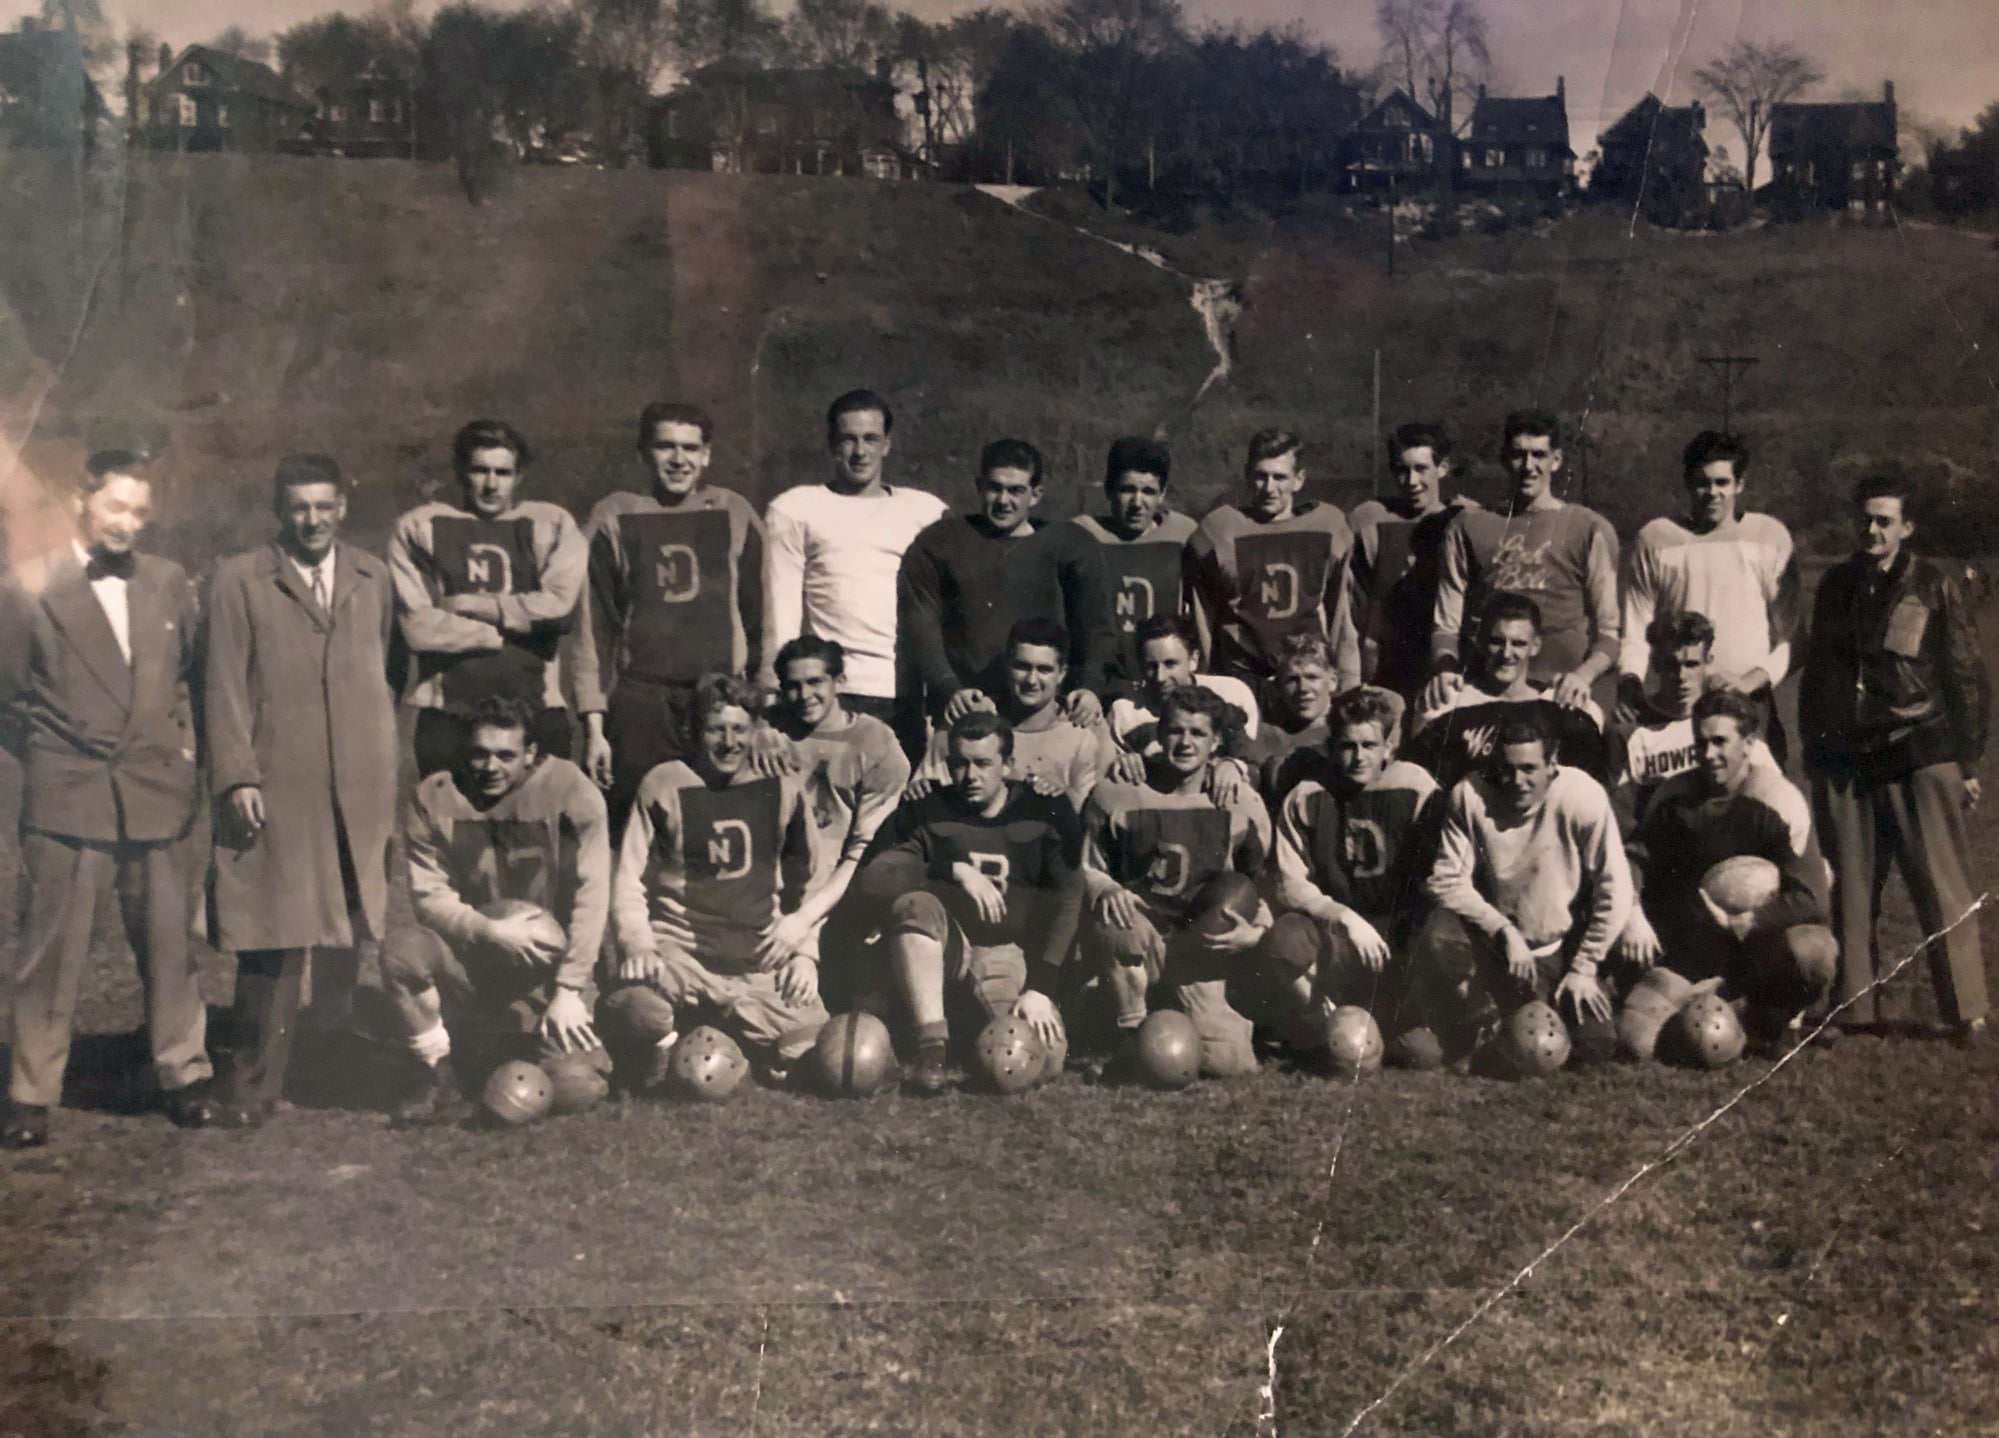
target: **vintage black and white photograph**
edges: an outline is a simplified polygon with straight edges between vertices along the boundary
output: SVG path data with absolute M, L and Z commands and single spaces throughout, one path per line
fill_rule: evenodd
M 830 1434 L 1285 1438 L 1999 1434 L 1998 798 L 1983 798 L 1999 622 L 1999 8 L 1966 0 L 0 0 L 0 1438 L 748 1438 Z

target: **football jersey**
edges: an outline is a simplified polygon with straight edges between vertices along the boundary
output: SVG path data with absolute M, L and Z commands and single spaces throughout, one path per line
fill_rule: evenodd
M 1788 528 L 1771 516 L 1752 512 L 1702 534 L 1677 520 L 1661 517 L 1643 525 L 1625 559 L 1620 667 L 1624 674 L 1644 676 L 1650 663 L 1646 631 L 1656 616 L 1698 612 L 1716 627 L 1711 661 L 1721 674 L 1737 675 L 1753 668 L 1764 668 L 1773 684 L 1782 682 L 1791 668 L 1791 641 L 1799 623 L 1802 600 L 1801 580 Z
M 1072 522 L 1102 546 L 1111 606 L 1111 625 L 1119 639 L 1104 661 L 1104 685 L 1108 695 L 1130 694 L 1143 683 L 1133 636 L 1137 628 L 1152 617 L 1178 615 L 1186 609 L 1184 551 L 1197 526 L 1191 516 L 1170 510 L 1157 514 L 1151 526 L 1136 539 L 1126 539 L 1103 518 L 1078 514 Z
M 560 758 L 545 758 L 533 767 L 513 791 L 485 810 L 473 805 L 448 771 L 432 774 L 417 786 L 405 826 L 405 853 L 413 905 L 418 921 L 458 945 L 473 939 L 483 924 L 476 910 L 500 899 L 524 900 L 541 906 L 563 923 L 568 942 L 557 980 L 581 987 L 597 959 L 609 911 L 612 863 L 604 799 L 578 766 Z
M 546 707 L 564 703 L 558 657 L 561 637 L 571 629 L 585 582 L 587 547 L 571 516 L 557 505 L 530 501 L 489 519 L 444 503 L 423 504 L 400 517 L 389 541 L 388 555 L 402 637 L 416 659 L 405 701 L 415 707 L 466 710 L 482 699 L 498 695 L 521 698 Z M 463 595 L 493 595 L 498 603 L 498 626 L 448 612 L 441 601 Z
M 1379 927 L 1383 921 L 1403 929 L 1413 929 L 1424 905 L 1423 887 L 1433 858 L 1442 808 L 1440 789 L 1428 773 L 1413 763 L 1397 760 L 1385 766 L 1372 785 L 1358 791 L 1336 783 L 1325 764 L 1298 767 L 1307 769 L 1284 796 L 1275 819 L 1279 899 L 1283 906 L 1323 921 L 1336 918 L 1341 908 L 1354 909 Z
M 579 711 L 602 711 L 608 693 L 623 675 L 658 683 L 690 683 L 708 673 L 753 674 L 761 667 L 763 528 L 750 504 L 731 490 L 702 486 L 677 506 L 662 505 L 653 495 L 620 491 L 600 500 L 588 518 L 589 582 L 574 669 Z
M 1463 509 L 1480 507 L 1471 499 L 1460 497 L 1427 514 L 1412 515 L 1399 497 L 1367 500 L 1350 514 L 1355 544 L 1349 570 L 1350 602 L 1361 649 L 1362 679 L 1408 697 L 1424 684 L 1430 672 L 1432 626 L 1444 544 L 1452 520 Z
M 1634 726 L 1613 728 L 1610 738 L 1610 786 L 1621 824 L 1630 834 L 1643 819 L 1652 794 L 1667 780 L 1695 769 L 1697 762 L 1693 721 L 1690 715 L 1671 716 L 1654 709 L 1648 701 Z M 1778 769 L 1775 759 L 1763 739 L 1752 740 L 1751 764 Z
M 1271 848 L 1272 836 L 1268 810 L 1254 793 L 1244 789 L 1230 808 L 1220 808 L 1203 791 L 1199 776 L 1190 785 L 1164 791 L 1149 782 L 1131 785 L 1109 781 L 1099 784 L 1086 805 L 1084 865 L 1090 875 L 1102 875 L 1131 891 L 1161 934 L 1169 937 L 1188 924 L 1204 886 L 1227 871 L 1258 879 Z
M 1759 909 L 1759 927 L 1780 928 L 1802 923 L 1825 923 L 1825 870 L 1812 845 L 1809 805 L 1797 788 L 1772 768 L 1752 768 L 1739 792 L 1731 795 L 1709 792 L 1701 773 L 1686 773 L 1664 783 L 1652 798 L 1631 857 L 1643 879 L 1643 907 L 1662 938 L 1689 923 L 1707 923 L 1707 915 L 1697 890 L 1708 869 L 1722 860 L 1738 856 L 1760 856 L 1778 867 L 1783 878 L 1778 896 Z
M 1589 700 L 1580 709 L 1559 705 L 1544 696 L 1511 701 L 1498 698 L 1467 682 L 1443 705 L 1422 714 L 1408 756 L 1430 770 L 1446 789 L 1482 769 L 1492 754 L 1502 725 L 1523 710 L 1536 714 L 1555 742 L 1554 761 L 1589 775 L 1601 785 L 1609 782 L 1609 758 L 1601 711 Z
M 1217 507 L 1201 521 L 1186 549 L 1188 584 L 1209 667 L 1218 673 L 1259 682 L 1272 676 L 1284 637 L 1309 631 L 1328 638 L 1341 689 L 1359 681 L 1359 653 L 1347 596 L 1346 568 L 1352 547 L 1352 533 L 1337 507 L 1310 501 L 1285 519 L 1264 524 L 1229 503 Z
M 1541 611 L 1541 648 L 1530 669 L 1533 679 L 1550 681 L 1574 669 L 1594 653 L 1613 661 L 1619 652 L 1618 543 L 1614 530 L 1600 515 L 1582 506 L 1558 502 L 1551 507 L 1515 513 L 1468 508 L 1461 510 L 1446 530 L 1432 625 L 1433 656 L 1457 658 L 1475 649 L 1481 616 L 1493 593 L 1512 592 L 1530 597 Z
M 1074 725 L 1053 705 L 1035 728 L 1015 725 L 1012 762 L 1015 776 L 1024 781 L 1039 780 L 1062 791 L 1079 812 L 1101 776 L 1108 739 L 1102 722 L 1087 729 Z M 915 776 L 939 784 L 949 783 L 948 760 L 949 729 L 938 729 L 933 733 L 923 762 Z
M 799 771 L 810 828 L 812 855 L 811 887 L 823 884 L 842 860 L 859 861 L 884 820 L 894 810 L 910 778 L 910 765 L 890 727 L 871 716 L 849 713 L 847 727 L 831 732 L 820 730 L 792 736 L 800 761 Z
M 744 768 L 724 784 L 709 784 L 691 764 L 677 760 L 656 767 L 643 779 L 625 832 L 614 885 L 614 912 L 620 945 L 626 953 L 654 953 L 653 921 L 664 914 L 663 897 L 682 904 L 696 939 L 694 956 L 711 968 L 739 973 L 751 967 L 762 932 L 777 915 L 799 907 L 813 862 L 801 786 L 793 776 L 761 777 Z

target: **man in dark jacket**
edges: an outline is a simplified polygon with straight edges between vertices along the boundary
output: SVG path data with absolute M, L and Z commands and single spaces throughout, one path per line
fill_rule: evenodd
M 1964 1043 L 1984 1042 L 1988 1002 L 1974 905 L 1979 897 L 1966 818 L 1981 796 L 1977 769 L 1986 740 L 1990 690 L 1971 607 L 1951 568 L 1911 552 L 1906 543 L 1916 530 L 1916 493 L 1907 477 L 1892 471 L 1863 479 L 1855 488 L 1861 551 L 1826 575 L 1818 591 L 1800 697 L 1800 717 L 1819 833 L 1836 881 L 1835 919 L 1842 956 L 1839 995 L 1847 1024 L 1875 1021 L 1877 867 L 1892 859 L 1901 869 L 1925 933 L 1945 935 L 1929 949 L 1940 1010 Z

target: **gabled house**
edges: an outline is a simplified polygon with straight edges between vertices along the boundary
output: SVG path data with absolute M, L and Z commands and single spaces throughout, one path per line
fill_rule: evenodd
M 1893 198 L 1899 169 L 1898 118 L 1894 84 L 1888 81 L 1880 102 L 1784 103 L 1771 106 L 1769 139 L 1772 179 L 1765 193 L 1776 206 L 1794 211 L 1840 211 L 1863 216 L 1884 215 Z
M 47 26 L 33 17 L 23 17 L 16 32 L 0 34 L 0 144 L 94 147 L 98 127 L 108 118 L 109 110 L 100 91 L 87 72 L 76 38 L 65 30 Z
M 371 61 L 353 76 L 317 88 L 312 95 L 313 112 L 297 136 L 283 147 L 294 152 L 362 158 L 389 157 L 414 158 L 416 101 L 409 81 L 378 61 Z
M 896 114 L 894 87 L 857 70 L 841 68 L 764 69 L 744 62 L 722 61 L 695 71 L 681 87 L 654 102 L 650 128 L 649 158 L 658 167 L 704 169 L 726 173 L 779 173 L 906 178 L 923 171 L 924 162 L 903 146 L 905 121 Z
M 1435 175 L 1438 152 L 1443 143 L 1437 120 L 1426 108 L 1398 88 L 1365 114 L 1341 140 L 1340 155 L 1343 188 L 1353 193 L 1420 187 Z
M 1467 135 L 1457 142 L 1460 187 L 1493 198 L 1512 195 L 1556 204 L 1567 198 L 1573 186 L 1575 154 L 1570 145 L 1564 78 L 1558 77 L 1556 93 L 1539 97 L 1492 97 L 1480 86 Z
M 145 87 L 145 139 L 156 148 L 190 151 L 273 151 L 294 141 L 314 112 L 314 105 L 266 65 L 206 46 L 188 46 Z
M 1709 149 L 1705 137 L 1705 111 L 1698 101 L 1683 107 L 1667 106 L 1650 92 L 1598 137 L 1599 158 L 1589 177 L 1589 199 L 1642 206 L 1646 218 L 1656 225 L 1685 225 L 1704 218 L 1708 209 L 1705 181 Z

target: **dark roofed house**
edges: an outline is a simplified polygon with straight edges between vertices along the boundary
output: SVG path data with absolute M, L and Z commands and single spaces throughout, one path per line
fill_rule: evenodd
M 1427 109 L 1398 88 L 1362 117 L 1340 141 L 1340 158 L 1344 189 L 1361 192 L 1421 186 L 1435 174 L 1439 137 L 1438 123 Z
M 854 70 L 837 67 L 771 70 L 724 60 L 695 71 L 680 88 L 654 102 L 649 147 L 651 162 L 658 167 L 707 169 L 719 172 L 865 176 L 890 179 L 912 177 L 922 169 L 922 161 L 904 150 L 891 84 Z
M 313 91 L 313 112 L 297 135 L 282 145 L 290 152 L 358 158 L 415 157 L 415 97 L 412 85 L 387 64 L 371 61 L 355 74 Z
M 86 70 L 78 42 L 67 30 L 46 26 L 33 17 L 22 17 L 18 31 L 0 34 L 0 143 L 93 147 L 98 126 L 109 116 L 108 106 Z
M 1468 132 L 1458 144 L 1460 182 L 1465 189 L 1491 198 L 1524 197 L 1555 205 L 1566 199 L 1573 185 L 1575 154 L 1570 146 L 1564 78 L 1559 77 L 1555 94 L 1539 97 L 1492 97 L 1481 86 Z
M 1766 192 L 1777 207 L 1794 212 L 1839 211 L 1862 216 L 1885 215 L 1893 197 L 1899 167 L 1898 120 L 1894 84 L 1884 83 L 1883 99 L 1877 102 L 1783 103 L 1771 107 L 1769 148 L 1773 178 Z
M 146 141 L 154 147 L 190 151 L 273 151 L 296 140 L 316 108 L 266 65 L 209 47 L 196 45 L 185 48 L 146 88 Z
M 1599 136 L 1599 158 L 1589 178 L 1589 198 L 1642 207 L 1646 218 L 1654 224 L 1674 226 L 1695 223 L 1706 217 L 1707 206 L 1705 179 L 1709 149 L 1704 136 L 1705 112 L 1698 102 L 1682 107 L 1667 106 L 1655 95 L 1649 93 Z

